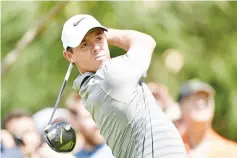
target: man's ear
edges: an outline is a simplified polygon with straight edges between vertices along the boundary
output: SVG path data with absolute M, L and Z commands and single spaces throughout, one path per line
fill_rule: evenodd
M 75 63 L 74 59 L 73 58 L 73 54 L 70 52 L 66 50 L 64 50 L 63 53 L 64 56 L 69 62 L 74 63 Z

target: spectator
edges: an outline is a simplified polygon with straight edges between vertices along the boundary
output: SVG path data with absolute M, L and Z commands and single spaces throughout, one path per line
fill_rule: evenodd
M 214 114 L 215 105 L 214 98 L 215 94 L 215 90 L 209 85 L 199 80 L 190 80 L 184 84 L 181 88 L 179 98 L 180 107 L 182 112 L 183 118 L 182 118 L 184 122 L 186 127 L 186 131 L 182 135 L 184 142 L 188 145 L 190 149 L 188 153 L 190 157 L 197 157 L 218 158 L 226 157 L 231 158 L 236 158 L 237 154 L 237 144 L 226 139 L 222 137 L 213 130 L 212 126 L 212 122 Z
M 185 126 L 181 115 L 181 111 L 179 106 L 177 102 L 174 101 L 170 94 L 167 86 L 162 84 L 151 82 L 147 84 L 158 104 L 171 121 L 172 121 L 178 130 L 180 134 L 184 133 L 186 127 Z M 187 152 L 189 148 L 189 147 L 186 143 L 185 146 Z
M 175 121 L 180 119 L 181 118 L 181 114 L 180 109 L 178 105 L 171 96 L 169 92 L 168 87 L 165 85 L 152 82 L 149 82 L 147 85 L 148 87 L 151 91 L 158 104 L 168 117 L 170 119 L 174 122 Z
M 1 158 L 23 158 L 23 154 L 20 150 L 16 145 L 13 137 L 7 130 L 1 130 Z
M 15 140 L 17 147 L 18 145 L 20 149 L 23 153 L 25 158 L 26 157 L 34 157 L 36 151 L 40 145 L 41 141 L 40 140 L 40 135 L 37 133 L 36 128 L 31 116 L 22 110 L 19 109 L 8 114 L 6 118 L 3 123 L 4 128 L 11 133 Z
M 82 135 L 79 130 L 79 124 L 78 126 L 77 121 L 74 116 L 74 115 L 76 112 L 74 111 L 77 111 L 78 106 L 82 106 L 82 102 L 81 98 L 76 92 L 72 92 L 68 97 L 66 101 L 66 108 L 69 110 L 70 114 L 69 116 L 70 122 L 72 125 L 76 132 L 76 143 L 75 147 L 73 151 L 74 154 L 82 149 L 85 141 L 83 136 Z

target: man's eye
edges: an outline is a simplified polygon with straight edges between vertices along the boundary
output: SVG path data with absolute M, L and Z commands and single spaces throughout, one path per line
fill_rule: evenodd
M 98 35 L 97 40 L 99 40 L 99 41 L 103 39 L 100 35 L 99 37 Z
M 81 48 L 84 48 L 88 46 L 88 44 L 86 43 L 82 43 L 81 46 Z

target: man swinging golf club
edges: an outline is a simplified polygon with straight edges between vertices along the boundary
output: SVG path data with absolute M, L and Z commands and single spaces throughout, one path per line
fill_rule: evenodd
M 167 118 L 157 104 L 150 91 L 142 80 L 143 76 L 149 67 L 153 51 L 156 45 L 155 40 L 149 35 L 133 30 L 128 30 L 108 29 L 103 26 L 92 16 L 82 14 L 73 16 L 64 24 L 61 37 L 64 49 L 63 54 L 67 60 L 75 65 L 81 74 L 74 80 L 74 88 L 78 89 L 86 109 L 91 114 L 93 119 L 100 128 L 100 132 L 104 136 L 109 147 L 111 148 L 114 155 L 119 158 L 141 158 L 139 157 L 150 158 L 168 157 L 181 158 L 186 157 L 185 149 L 181 138 L 173 124 Z M 111 59 L 108 44 L 124 49 L 128 53 Z

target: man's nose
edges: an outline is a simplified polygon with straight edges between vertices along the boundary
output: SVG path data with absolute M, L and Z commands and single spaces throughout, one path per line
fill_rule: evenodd
M 93 53 L 99 53 L 101 49 L 99 45 L 100 44 L 95 44 L 93 47 Z

